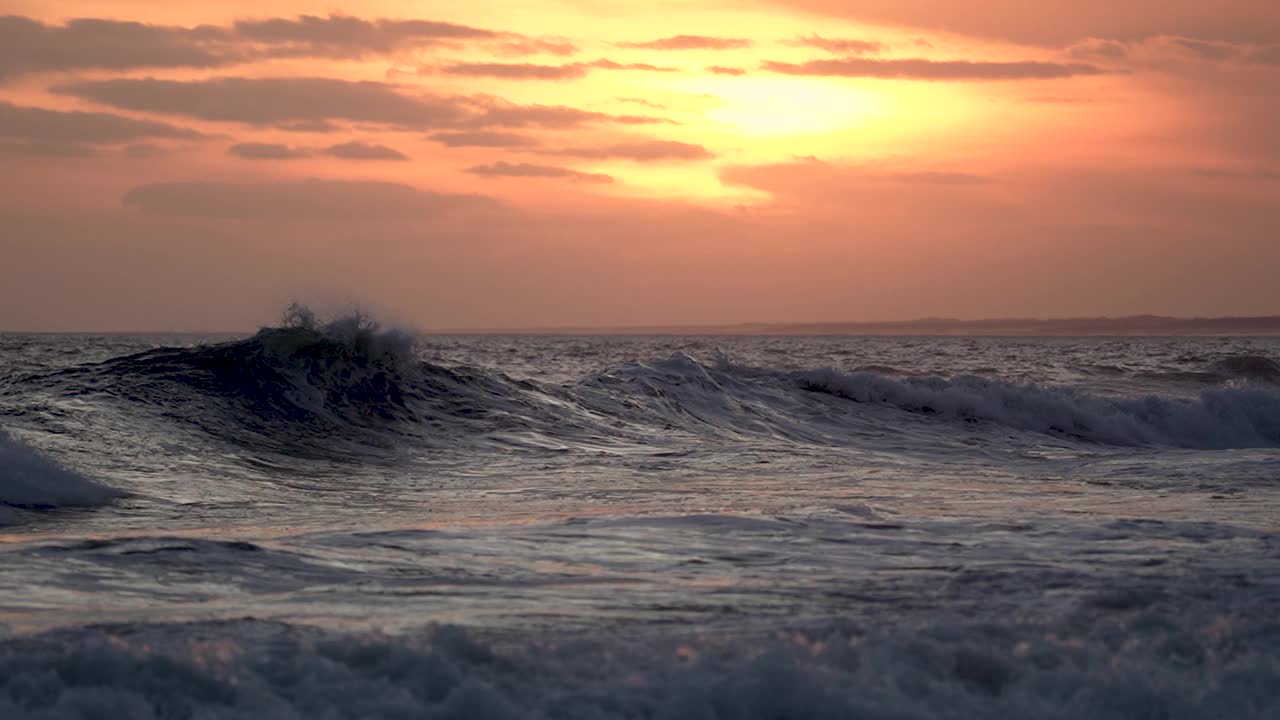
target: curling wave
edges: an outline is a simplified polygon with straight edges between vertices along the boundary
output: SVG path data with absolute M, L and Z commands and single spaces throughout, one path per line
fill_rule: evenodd
M 161 348 L 23 380 L 26 385 L 40 385 L 60 398 L 96 396 L 123 403 L 131 414 L 140 411 L 164 423 L 177 423 L 238 444 L 296 454 L 348 454 L 354 445 L 390 447 L 406 436 L 423 445 L 444 445 L 554 417 L 535 386 L 470 368 L 449 368 L 418 361 L 413 335 L 381 327 L 360 313 L 322 323 L 303 308 L 291 308 L 282 327 L 265 328 L 247 339 L 185 348 Z
M 708 440 L 757 441 L 762 438 L 799 443 L 876 449 L 887 428 L 900 428 L 906 436 L 926 422 L 931 435 L 914 443 L 925 447 L 942 435 L 1000 430 L 1048 434 L 1062 441 L 1201 449 L 1280 447 L 1280 390 L 1264 382 L 1276 368 L 1266 357 L 1242 356 L 1220 360 L 1217 373 L 1259 380 L 1215 386 L 1192 397 L 1152 394 L 1141 397 L 1104 396 L 1070 386 L 1021 383 L 990 377 L 905 375 L 886 371 L 788 370 L 742 366 L 722 357 L 705 364 L 681 352 L 659 362 L 621 364 L 564 385 L 516 380 L 496 372 L 421 362 L 413 335 L 383 328 L 359 313 L 320 323 L 310 311 L 294 306 L 283 324 L 238 341 L 185 348 L 163 348 L 24 379 L 61 397 L 104 396 L 122 406 L 130 422 L 141 412 L 151 421 L 180 425 L 233 443 L 292 455 L 367 459 L 366 448 L 473 448 L 480 444 L 555 450 L 635 447 L 680 450 Z
M 1280 447 L 1280 391 L 1254 386 L 1214 388 L 1193 399 L 1153 395 L 1131 398 L 1094 395 L 1071 387 L 1022 384 L 975 376 L 902 378 L 871 372 L 846 373 L 831 369 L 791 372 L 736 366 L 724 359 L 709 367 L 681 354 L 663 363 L 618 367 L 589 379 L 592 385 L 605 385 L 644 399 L 643 405 L 656 420 L 680 427 L 700 426 L 735 432 L 766 433 L 803 439 L 839 437 L 839 425 L 856 432 L 891 418 L 863 413 L 844 414 L 833 423 L 831 407 L 808 400 L 803 395 L 819 395 L 934 418 L 938 423 L 957 422 L 967 427 L 990 426 L 1046 434 L 1089 442 L 1127 446 L 1157 445 L 1201 449 Z
M 1197 400 L 1158 396 L 1120 398 L 1091 395 L 1072 388 L 1019 384 L 973 376 L 913 378 L 902 380 L 867 373 L 845 374 L 830 369 L 797 374 L 797 380 L 805 390 L 830 394 L 856 402 L 886 404 L 908 411 L 971 423 L 987 422 L 1015 429 L 1063 435 L 1100 443 L 1120 445 L 1165 445 L 1201 449 L 1280 447 L 1280 393 L 1256 388 L 1226 388 L 1203 391 Z

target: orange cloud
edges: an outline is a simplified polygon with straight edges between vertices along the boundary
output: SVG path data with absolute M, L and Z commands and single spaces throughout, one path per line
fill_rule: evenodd
M 678 35 L 645 42 L 629 42 L 619 43 L 619 47 L 638 49 L 663 50 L 720 50 L 739 49 L 752 47 L 754 43 L 750 40 L 741 38 L 728 38 L 694 35 Z
M 209 139 L 209 135 L 185 128 L 164 123 L 104 113 L 73 111 L 59 111 L 30 107 L 23 107 L 0 101 L 0 151 L 27 155 L 62 156 L 82 156 L 95 154 L 95 147 L 145 140 L 176 140 L 191 141 Z

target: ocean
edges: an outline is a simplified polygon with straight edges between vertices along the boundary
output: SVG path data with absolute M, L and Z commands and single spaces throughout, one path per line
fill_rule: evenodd
M 0 335 L 0 718 L 96 718 L 640 718 L 705 720 L 739 718 L 1280 718 L 1280 338 L 562 337 L 412 336 L 349 317 L 324 324 L 304 318 L 248 336 Z

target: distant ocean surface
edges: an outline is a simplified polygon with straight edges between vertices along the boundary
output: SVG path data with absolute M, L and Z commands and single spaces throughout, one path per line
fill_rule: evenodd
M 0 718 L 308 718 L 636 718 L 705 720 L 739 718 L 1280 718 L 1280 338 L 572 337 L 411 337 L 346 318 L 322 325 L 303 318 L 249 337 L 0 335 Z

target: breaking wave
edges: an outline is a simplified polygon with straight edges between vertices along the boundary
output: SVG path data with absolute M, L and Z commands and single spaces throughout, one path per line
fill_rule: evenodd
M 902 380 L 866 373 L 845 374 L 830 369 L 800 373 L 796 380 L 807 390 L 830 394 L 859 403 L 886 404 L 910 412 L 972 423 L 985 422 L 1031 432 L 1059 434 L 1095 442 L 1120 445 L 1166 445 L 1202 449 L 1218 449 L 1280 446 L 1280 392 L 1251 388 L 1226 388 L 1203 391 L 1197 400 L 1158 396 L 1120 398 L 1091 395 L 1072 388 L 1019 384 L 973 376 L 913 378 Z
M 119 496 L 119 492 L 99 484 L 70 469 L 66 468 L 0 430 L 0 506 L 32 510 L 49 510 L 60 507 L 84 507 L 102 505 Z M 0 524 L 4 524 L 6 513 L 0 507 Z
M 98 397 L 122 404 L 132 415 L 141 412 L 153 420 L 188 427 L 234 443 L 299 455 L 344 455 L 356 447 L 390 447 L 409 437 L 427 445 L 452 444 L 460 439 L 495 432 L 526 420 L 549 417 L 548 405 L 536 399 L 535 387 L 471 368 L 448 368 L 419 361 L 412 334 L 384 328 L 357 312 L 323 323 L 303 307 L 292 307 L 280 327 L 264 328 L 249 338 L 224 343 L 180 348 L 161 348 L 25 379 L 23 385 L 38 385 L 60 397 Z
M 1196 397 L 1153 395 L 1129 398 L 1095 394 L 1070 386 L 1019 383 L 992 377 L 905 375 L 883 366 L 850 373 L 829 369 L 794 371 L 737 365 L 724 356 L 706 364 L 680 352 L 661 362 L 619 364 L 565 385 L 516 380 L 497 372 L 464 367 L 447 367 L 422 361 L 413 335 L 382 327 L 358 312 L 323 322 L 306 308 L 291 306 L 282 324 L 241 340 L 186 348 L 163 348 L 23 379 L 20 385 L 38 385 L 60 397 L 104 397 L 121 405 L 131 420 L 142 412 L 149 421 L 181 426 L 240 445 L 298 456 L 338 456 L 367 459 L 367 448 L 468 448 L 483 442 L 555 450 L 632 445 L 669 449 L 691 439 L 758 440 L 762 437 L 822 445 L 870 447 L 892 426 L 909 433 L 925 420 L 934 440 L 938 432 L 1014 431 L 1047 434 L 1061 440 L 1125 446 L 1167 446 L 1200 449 L 1280 447 L 1280 390 L 1269 384 L 1280 369 L 1264 356 L 1237 356 L 1216 361 L 1215 376 L 1249 380 L 1205 389 Z
M 842 428 L 860 435 L 871 427 L 894 421 L 879 410 L 886 409 L 927 417 L 938 423 L 957 423 L 968 429 L 991 427 L 1048 434 L 1068 439 L 1122 446 L 1158 445 L 1202 449 L 1280 447 L 1280 391 L 1255 386 L 1214 388 L 1192 399 L 1154 395 L 1130 398 L 1095 395 L 1071 387 L 1022 384 L 978 376 L 937 377 L 897 377 L 875 372 L 846 373 L 831 369 L 790 372 L 737 366 L 724 359 L 710 367 L 684 355 L 651 365 L 635 364 L 613 369 L 589 380 L 590 385 L 604 385 L 644 401 L 644 406 L 658 422 L 679 426 L 695 425 L 740 433 L 761 433 L 839 442 Z M 833 408 L 805 396 L 830 396 L 857 406 L 833 418 Z

